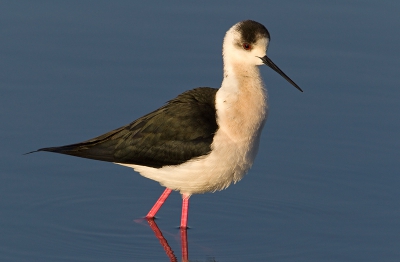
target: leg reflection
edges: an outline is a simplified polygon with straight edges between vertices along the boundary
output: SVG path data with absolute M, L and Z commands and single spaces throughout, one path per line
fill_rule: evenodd
M 155 235 L 159 240 L 167 255 L 170 259 L 171 262 L 176 262 L 178 261 L 173 251 L 169 245 L 167 241 L 163 235 L 161 231 L 158 227 L 156 223 L 153 218 L 148 218 L 147 221 L 150 227 L 153 231 L 155 234 Z
M 182 228 L 182 227 L 180 228 L 181 240 L 182 257 L 182 261 L 185 262 L 189 261 L 188 258 L 188 250 L 187 233 L 187 229 L 186 227 Z

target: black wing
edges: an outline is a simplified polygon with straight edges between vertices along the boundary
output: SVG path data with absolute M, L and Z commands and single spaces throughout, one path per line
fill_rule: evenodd
M 42 148 L 36 151 L 46 151 L 111 162 L 141 165 L 158 168 L 167 165 L 177 165 L 193 158 L 208 154 L 211 150 L 211 145 L 215 133 L 218 127 L 216 121 L 215 97 L 217 89 L 205 87 L 201 87 L 183 93 L 160 108 L 151 113 L 146 115 L 127 125 L 92 139 L 79 143 L 58 147 Z

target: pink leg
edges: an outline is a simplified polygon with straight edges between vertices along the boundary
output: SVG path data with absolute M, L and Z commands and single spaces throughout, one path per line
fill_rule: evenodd
M 166 199 L 167 199 L 170 194 L 172 190 L 168 188 L 165 189 L 165 190 L 157 201 L 149 212 L 146 216 L 146 218 L 154 218 L 155 215 L 164 203 Z
M 186 229 L 187 227 L 188 215 L 189 199 L 190 195 L 183 194 L 182 196 L 183 200 L 182 205 L 181 225 L 180 226 L 181 230 L 182 228 Z

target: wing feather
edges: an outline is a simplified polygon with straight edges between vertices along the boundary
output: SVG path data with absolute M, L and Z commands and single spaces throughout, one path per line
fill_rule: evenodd
M 218 89 L 201 87 L 183 93 L 160 108 L 140 118 L 129 124 L 92 139 L 79 143 L 57 147 L 42 148 L 36 151 L 47 151 L 104 161 L 148 166 L 158 168 L 167 165 L 177 165 L 196 157 L 208 154 L 211 150 L 211 145 L 215 133 L 218 127 L 216 122 L 215 95 Z

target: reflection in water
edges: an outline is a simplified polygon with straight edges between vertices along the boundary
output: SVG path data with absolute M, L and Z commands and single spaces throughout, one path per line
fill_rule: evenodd
M 161 231 L 154 220 L 155 219 L 148 218 L 146 219 L 149 225 L 155 234 L 155 235 L 159 240 L 167 255 L 170 259 L 171 262 L 176 262 L 178 261 L 173 251 L 166 240 Z M 188 261 L 188 254 L 187 247 L 188 249 L 187 240 L 187 233 L 186 235 L 187 230 L 182 228 L 181 230 L 181 234 L 182 252 L 182 261 Z M 185 241 L 186 241 L 185 245 L 186 251 L 185 250 L 186 257 L 183 256 L 184 254 L 183 247 L 184 247 L 183 243 L 182 234 L 183 231 L 185 231 Z
M 150 227 L 153 231 L 155 235 L 160 242 L 166 253 L 171 262 L 177 262 L 178 260 L 173 251 L 154 220 L 155 219 L 149 218 L 151 219 L 147 218 L 146 219 Z M 181 243 L 182 259 L 183 262 L 189 262 L 188 253 L 187 228 L 180 228 Z M 211 260 L 207 260 L 207 261 L 212 262 L 216 262 L 216 260 L 212 259 Z

